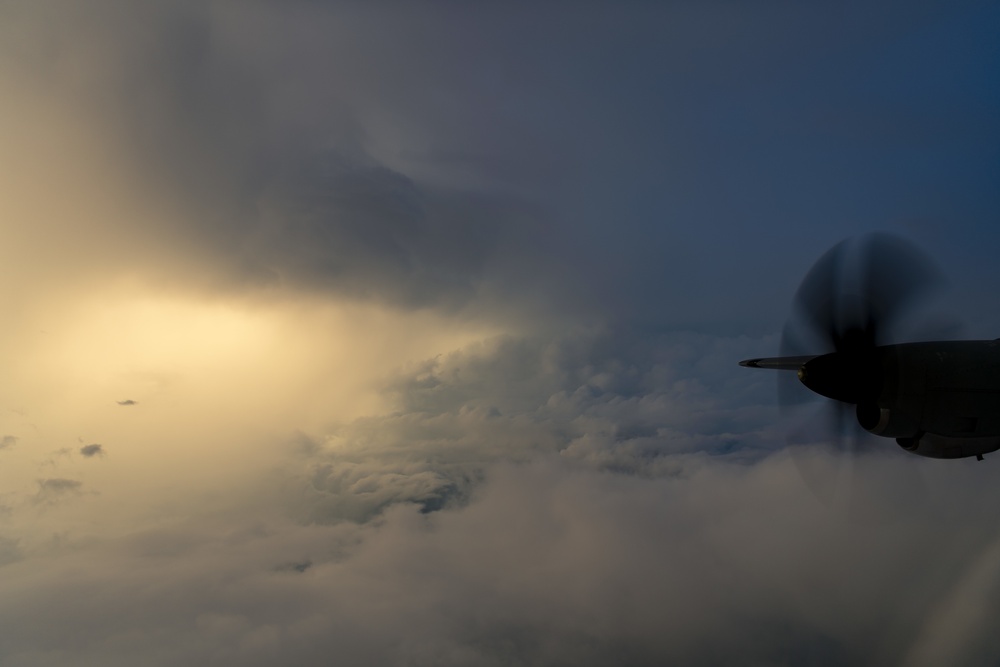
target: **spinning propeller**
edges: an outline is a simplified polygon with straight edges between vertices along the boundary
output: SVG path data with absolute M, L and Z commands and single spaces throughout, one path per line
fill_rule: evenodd
M 875 443 L 861 428 L 871 429 L 881 416 L 877 404 L 885 384 L 894 380 L 886 372 L 880 347 L 896 342 L 913 311 L 931 291 L 943 284 L 943 277 L 930 259 L 909 242 L 883 232 L 841 242 L 821 256 L 805 277 L 794 298 L 792 312 L 783 332 L 779 357 L 754 359 L 739 362 L 742 366 L 790 371 L 779 373 L 779 402 L 783 415 L 791 425 L 788 437 L 794 459 L 808 485 L 826 501 L 837 495 L 856 495 L 859 475 L 857 459 L 865 454 L 864 441 Z M 839 472 L 831 476 L 830 459 L 838 461 Z M 826 455 L 817 465 L 817 453 Z M 816 400 L 823 401 L 817 410 Z

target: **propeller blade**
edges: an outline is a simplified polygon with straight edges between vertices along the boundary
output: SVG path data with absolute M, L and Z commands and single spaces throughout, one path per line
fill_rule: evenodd
M 793 315 L 797 328 L 805 330 L 797 333 L 799 338 L 810 334 L 821 341 L 824 349 L 815 352 L 827 352 L 836 350 L 839 342 L 837 317 L 841 291 L 841 272 L 848 241 L 842 241 L 822 255 L 812 267 L 803 280 L 793 299 Z
M 794 297 L 792 314 L 783 337 L 781 354 L 787 356 L 833 352 L 865 353 L 872 348 L 890 342 L 899 322 L 917 301 L 945 283 L 943 276 L 929 257 L 908 241 L 886 233 L 874 233 L 856 240 L 843 240 L 821 256 L 807 274 Z
M 909 308 L 915 305 L 919 297 L 926 296 L 933 290 L 944 286 L 945 279 L 932 260 L 914 245 L 900 238 L 884 233 L 876 233 L 863 239 L 860 246 L 861 302 L 862 311 L 859 315 L 873 345 L 882 345 L 889 342 L 894 327 Z

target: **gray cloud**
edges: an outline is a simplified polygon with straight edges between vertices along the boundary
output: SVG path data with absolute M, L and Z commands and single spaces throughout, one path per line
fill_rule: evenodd
M 477 295 L 487 260 L 495 253 L 502 236 L 514 233 L 524 214 L 513 202 L 480 195 L 437 192 L 420 186 L 402 174 L 368 160 L 360 163 L 335 152 L 308 156 L 289 173 L 278 174 L 259 196 L 257 223 L 242 231 L 247 263 L 257 263 L 262 271 L 280 280 L 313 287 L 332 287 L 356 297 L 384 299 L 411 305 L 464 305 Z
M 0 535 L 0 567 L 19 561 L 22 557 L 22 553 L 19 547 L 19 541 Z
M 311 567 L 312 567 L 312 561 L 307 560 L 296 562 L 290 562 L 280 565 L 275 568 L 275 571 L 282 572 L 292 572 L 303 573 Z
M 80 454 L 86 458 L 90 458 L 96 456 L 105 456 L 105 451 L 102 445 L 97 443 L 83 446 L 79 450 Z
M 4 435 L 0 440 L 0 450 L 8 449 L 13 447 L 17 443 L 18 439 L 17 437 L 10 435 Z
M 152 273 L 151 252 L 173 253 L 195 270 L 178 273 L 160 266 L 172 279 L 252 289 L 279 284 L 381 300 L 408 307 L 435 307 L 551 318 L 554 314 L 650 325 L 775 330 L 807 261 L 846 233 L 899 224 L 927 212 L 904 194 L 938 179 L 915 175 L 887 184 L 885 163 L 913 165 L 900 142 L 878 143 L 886 120 L 925 128 L 908 136 L 945 163 L 954 158 L 934 139 L 942 128 L 908 100 L 874 109 L 867 91 L 880 86 L 881 43 L 911 38 L 936 18 L 932 4 L 918 10 L 886 2 L 861 21 L 831 11 L 770 4 L 763 8 L 638 6 L 622 13 L 596 3 L 570 16 L 560 9 L 429 7 L 391 12 L 341 3 L 224 7 L 188 1 L 135 8 L 108 2 L 105 12 L 60 11 L 61 19 L 24 12 L 8 29 L 35 36 L 31 43 L 11 36 L 13 63 L 47 80 L 59 101 L 102 130 L 114 130 L 132 172 L 154 193 L 148 203 L 171 221 L 139 216 L 126 233 Z M 927 73 L 888 61 L 892 84 L 927 79 Z M 774 238 L 784 238 L 799 250 L 781 262 L 772 261 Z M 957 137 L 974 163 L 984 142 L 976 135 Z M 930 223 L 929 238 L 957 224 Z M 992 134 L 991 126 L 970 117 L 967 125 Z M 846 111 L 828 119 L 832 103 Z

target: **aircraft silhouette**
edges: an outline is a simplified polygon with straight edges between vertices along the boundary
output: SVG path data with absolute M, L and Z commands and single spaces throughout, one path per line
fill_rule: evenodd
M 1000 449 L 1000 340 L 944 340 L 887 344 L 888 338 L 909 307 L 941 282 L 941 275 L 926 256 L 910 243 L 889 234 L 880 233 L 839 243 L 824 254 L 807 274 L 793 300 L 793 315 L 783 333 L 780 357 L 750 359 L 739 362 L 741 366 L 795 372 L 802 385 L 833 402 L 832 430 L 839 432 L 852 406 L 857 423 L 871 434 L 894 439 L 904 450 L 926 457 L 949 459 L 983 455 Z M 786 384 L 778 396 L 784 405 L 796 400 Z

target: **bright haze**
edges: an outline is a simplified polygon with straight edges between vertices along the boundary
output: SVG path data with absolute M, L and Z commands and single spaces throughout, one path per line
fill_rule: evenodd
M 0 578 L 0 663 L 6 667 L 278 665 L 994 665 L 1000 650 L 994 620 L 1000 610 L 1000 458 L 926 462 L 874 438 L 864 464 L 883 473 L 848 511 L 813 494 L 786 448 L 772 373 L 739 368 L 739 359 L 774 355 L 796 286 L 818 256 L 844 237 L 881 229 L 909 239 L 937 260 L 953 286 L 945 304 L 966 322 L 965 337 L 999 337 L 1000 9 L 992 2 L 407 3 L 0 0 Z M 832 477 L 837 462 L 812 461 Z

